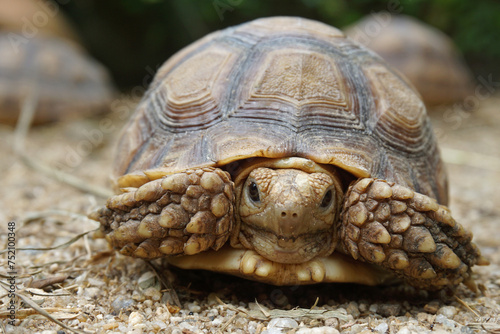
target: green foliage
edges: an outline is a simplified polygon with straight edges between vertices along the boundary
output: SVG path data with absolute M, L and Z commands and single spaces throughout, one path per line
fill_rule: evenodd
M 210 32 L 260 17 L 282 15 L 300 16 L 315 19 L 337 27 L 343 27 L 373 12 L 401 10 L 405 14 L 413 16 L 443 31 L 451 37 L 463 53 L 469 64 L 477 74 L 500 74 L 500 44 L 497 39 L 500 28 L 500 1 L 494 0 L 331 0 L 105 0 L 75 0 L 61 6 L 74 22 L 88 48 L 111 69 L 118 84 L 122 87 L 130 87 L 142 83 L 147 73 L 146 67 L 154 69 L 182 47 Z

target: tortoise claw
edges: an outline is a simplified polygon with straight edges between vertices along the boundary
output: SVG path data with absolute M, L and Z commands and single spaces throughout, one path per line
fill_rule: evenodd
M 216 250 L 222 247 L 227 240 L 232 227 L 233 219 L 233 184 L 228 174 L 220 169 L 216 168 L 201 168 L 166 176 L 150 181 L 137 188 L 127 188 L 125 193 L 113 196 L 107 201 L 106 206 L 90 214 L 89 218 L 99 221 L 101 225 L 101 231 L 111 245 L 125 255 L 150 259 L 171 255 L 192 255 L 206 250 L 210 248 Z
M 382 180 L 366 178 L 353 183 L 347 191 L 340 229 L 340 246 L 342 250 L 356 259 L 379 265 L 402 277 L 410 284 L 423 289 L 433 290 L 456 286 L 461 283 L 471 286 L 471 267 L 476 264 L 481 264 L 482 258 L 476 245 L 471 242 L 473 236 L 453 219 L 449 210 L 429 197 L 415 192 L 409 188 Z

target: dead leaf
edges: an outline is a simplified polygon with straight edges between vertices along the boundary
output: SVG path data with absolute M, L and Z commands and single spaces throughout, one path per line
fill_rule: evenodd
M 61 275 L 57 276 L 51 277 L 45 279 L 41 279 L 32 281 L 29 285 L 28 287 L 33 288 L 42 289 L 48 286 L 55 284 L 64 282 L 69 276 L 70 275 Z

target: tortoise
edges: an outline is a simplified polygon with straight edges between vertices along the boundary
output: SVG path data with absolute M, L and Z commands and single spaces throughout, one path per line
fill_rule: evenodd
M 46 35 L 55 36 L 77 44 L 81 43 L 71 24 L 61 12 L 59 4 L 51 0 L 0 0 L 0 30 L 7 31 L 18 32 L 22 33 L 22 37 L 27 38 L 33 38 L 37 35 Z
M 174 55 L 162 65 L 121 136 L 116 152 L 113 181 L 118 194 L 88 216 L 100 222 L 100 234 L 121 254 L 146 259 L 165 258 L 167 262 L 181 268 L 213 270 L 276 285 L 311 284 L 325 282 L 350 282 L 373 285 L 403 280 L 421 289 L 435 290 L 465 284 L 472 287 L 471 267 L 482 261 L 479 249 L 471 240 L 473 235 L 453 219 L 447 207 L 447 177 L 424 105 L 408 82 L 371 51 L 350 40 L 339 30 L 319 22 L 295 17 L 275 17 L 260 19 L 210 34 Z
M 389 64 L 403 73 L 414 85 L 422 97 L 427 106 L 446 105 L 461 101 L 473 93 L 473 80 L 471 72 L 450 37 L 437 29 L 409 16 L 403 15 L 392 15 L 381 13 L 374 13 L 362 19 L 358 22 L 346 28 L 345 32 L 348 36 L 373 50 L 385 59 Z
M 61 15 L 50 17 L 48 10 L 50 2 L 42 1 L 15 1 L 14 6 L 12 1 L 0 0 L 0 70 L 0 122 L 12 124 L 16 122 L 22 105 L 26 98 L 31 95 L 37 95 L 37 104 L 33 122 L 39 124 L 59 120 L 82 117 L 107 111 L 114 93 L 109 74 L 103 66 L 89 56 L 76 40 Z M 27 34 L 23 25 L 32 19 L 36 21 L 36 12 L 46 14 L 47 24 L 41 26 L 33 33 Z

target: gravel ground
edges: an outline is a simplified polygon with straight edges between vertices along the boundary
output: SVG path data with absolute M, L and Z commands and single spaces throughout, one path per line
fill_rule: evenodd
M 169 267 L 160 261 L 150 263 L 120 256 L 109 250 L 104 240 L 92 238 L 92 233 L 65 247 L 51 250 L 17 251 L 15 260 L 16 282 L 18 298 L 14 299 L 16 314 L 15 327 L 9 325 L 7 308 L 11 300 L 5 291 L 0 293 L 0 328 L 6 333 L 68 333 L 72 330 L 89 332 L 172 333 L 410 333 L 500 333 L 500 243 L 499 239 L 500 197 L 497 186 L 500 182 L 500 114 L 497 109 L 500 98 L 491 98 L 482 102 L 474 113 L 460 113 L 452 108 L 435 111 L 433 117 L 450 177 L 451 209 L 458 221 L 474 232 L 476 242 L 492 264 L 475 268 L 475 278 L 482 292 L 475 294 L 463 287 L 458 288 L 455 295 L 417 291 L 406 286 L 367 287 L 348 284 L 336 284 L 309 286 L 276 287 L 217 274 L 197 271 L 184 271 Z M 0 240 L 3 249 L 7 243 L 6 233 L 10 221 L 16 224 L 16 246 L 45 248 L 63 244 L 79 234 L 96 228 L 96 223 L 84 218 L 87 213 L 104 203 L 104 199 L 78 190 L 28 168 L 15 158 L 10 148 L 13 141 L 12 128 L 0 127 L 0 169 L 3 185 L 0 191 Z M 123 113 L 115 113 L 103 118 L 41 127 L 30 130 L 25 151 L 33 159 L 72 174 L 92 185 L 107 186 L 115 137 L 122 124 Z M 2 254 L 0 277 L 4 290 L 9 290 L 6 254 Z M 132 104 L 124 100 L 122 111 Z

